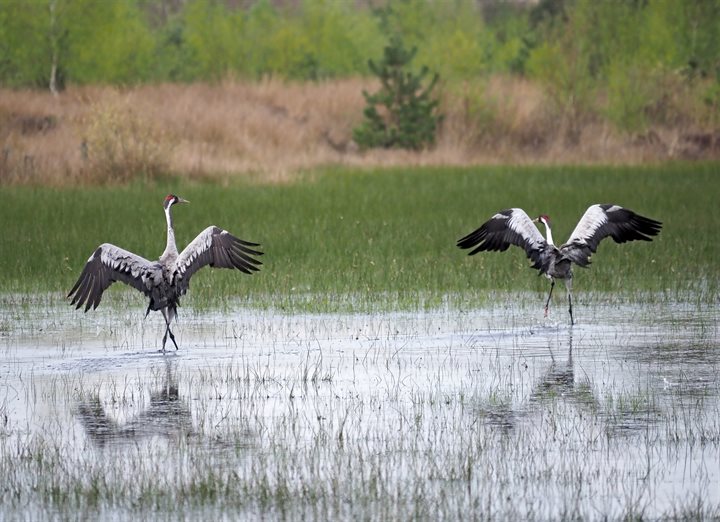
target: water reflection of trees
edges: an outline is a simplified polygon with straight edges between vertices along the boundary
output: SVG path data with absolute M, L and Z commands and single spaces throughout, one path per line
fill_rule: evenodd
M 81 398 L 76 407 L 76 416 L 90 439 L 99 446 L 103 447 L 110 443 L 125 443 L 153 437 L 172 439 L 184 438 L 192 435 L 194 431 L 190 409 L 186 401 L 180 397 L 177 372 L 173 362 L 166 360 L 163 374 L 160 380 L 160 385 L 151 388 L 149 398 L 142 409 L 126 422 L 119 422 L 114 415 L 105 408 L 99 392 Z

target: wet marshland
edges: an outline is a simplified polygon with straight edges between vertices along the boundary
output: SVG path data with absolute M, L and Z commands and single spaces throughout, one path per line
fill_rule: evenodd
M 262 516 L 275 519 L 525 519 L 720 516 L 720 340 L 718 307 L 697 302 L 577 300 L 577 325 L 571 328 L 560 301 L 544 319 L 541 295 L 502 295 L 491 308 L 362 314 L 296 314 L 233 307 L 220 313 L 183 309 L 175 330 L 181 350 L 158 353 L 163 323 L 158 313 L 145 320 L 139 308 L 102 308 L 85 316 L 64 305 L 4 307 L 0 314 L 0 515 L 24 514 L 43 519 L 81 514 L 123 519 L 152 513 L 153 518 Z

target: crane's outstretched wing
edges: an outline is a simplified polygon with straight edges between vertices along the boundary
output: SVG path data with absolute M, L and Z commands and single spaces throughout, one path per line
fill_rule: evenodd
M 652 241 L 651 236 L 656 236 L 662 228 L 662 222 L 641 216 L 630 210 L 617 205 L 609 204 L 596 204 L 589 207 L 578 223 L 567 242 L 561 248 L 562 253 L 580 266 L 586 266 L 590 264 L 590 256 L 595 252 L 601 240 L 609 236 L 617 243 L 622 243 L 635 240 Z
M 151 293 L 152 281 L 163 274 L 157 265 L 135 254 L 111 244 L 106 243 L 99 246 L 90 257 L 85 265 L 79 278 L 66 297 L 73 297 L 71 303 L 78 309 L 84 305 L 86 313 L 91 307 L 95 309 L 99 304 L 103 293 L 114 281 L 121 281 L 135 288 L 150 297 Z
M 196 271 L 205 266 L 220 268 L 236 268 L 248 275 L 259 270 L 260 261 L 250 256 L 263 256 L 262 252 L 249 248 L 259 246 L 259 244 L 242 240 L 234 236 L 227 231 L 215 226 L 210 226 L 203 231 L 182 251 L 177 259 L 176 264 L 180 280 L 178 284 L 181 288 L 181 293 L 187 290 L 190 278 Z
M 482 251 L 505 251 L 511 245 L 521 246 L 526 252 L 527 256 L 533 261 L 533 268 L 540 268 L 542 264 L 542 255 L 547 245 L 545 239 L 526 213 L 521 208 L 513 208 L 500 211 L 480 227 L 457 242 L 458 247 L 464 249 L 475 248 L 468 255 L 473 255 Z

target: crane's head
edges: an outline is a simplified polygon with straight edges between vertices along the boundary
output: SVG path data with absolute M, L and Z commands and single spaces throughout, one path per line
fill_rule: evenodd
M 181 203 L 188 203 L 190 202 L 180 197 L 173 194 L 170 194 L 165 197 L 164 203 L 164 207 L 167 209 L 174 204 Z
M 543 224 L 547 227 L 551 226 L 550 225 L 550 220 L 549 216 L 543 214 L 533 220 L 534 222 L 538 222 Z

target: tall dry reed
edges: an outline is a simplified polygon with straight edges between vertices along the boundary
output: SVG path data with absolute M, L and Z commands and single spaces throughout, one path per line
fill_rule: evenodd
M 364 105 L 363 90 L 375 91 L 378 83 L 367 79 L 347 79 L 313 83 L 288 83 L 273 79 L 254 83 L 227 80 L 218 84 L 160 84 L 121 89 L 101 86 L 72 87 L 56 97 L 47 92 L 0 90 L 0 184 L 34 183 L 59 185 L 106 182 L 122 182 L 139 177 L 150 178 L 167 173 L 196 178 L 222 178 L 247 173 L 269 182 L 291 179 L 294 172 L 330 165 L 364 166 L 429 165 L 605 163 L 609 164 L 655 162 L 671 159 L 717 159 L 720 155 L 720 132 L 683 120 L 635 136 L 618 132 L 597 113 L 571 117 L 554 107 L 538 85 L 522 79 L 498 76 L 480 81 L 441 86 L 441 111 L 445 116 L 435 147 L 424 151 L 381 150 L 359 151 L 352 141 L 352 129 L 361 122 Z

